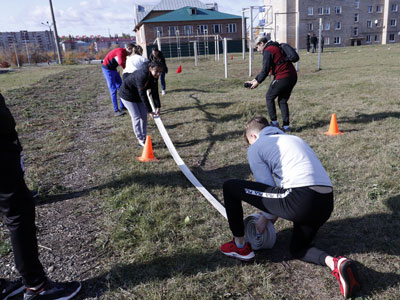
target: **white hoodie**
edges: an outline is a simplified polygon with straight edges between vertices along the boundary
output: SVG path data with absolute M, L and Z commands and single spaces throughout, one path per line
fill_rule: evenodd
M 271 186 L 278 186 L 286 189 L 298 187 L 312 186 L 316 185 L 333 187 L 328 175 L 315 153 L 307 143 L 300 138 L 296 136 L 285 134 L 278 128 L 267 126 L 260 131 L 258 140 L 250 146 L 247 153 L 250 167 L 256 181 Z

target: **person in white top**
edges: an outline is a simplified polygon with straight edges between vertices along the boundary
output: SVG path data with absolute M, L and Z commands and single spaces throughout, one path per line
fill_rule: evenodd
M 293 222 L 293 230 L 290 245 L 290 252 L 294 258 L 320 265 L 329 267 L 339 282 L 342 294 L 345 298 L 352 296 L 360 290 L 360 285 L 356 277 L 354 262 L 346 257 L 333 257 L 312 245 L 313 240 L 319 229 L 329 218 L 333 209 L 333 193 L 332 184 L 326 171 L 315 153 L 307 143 L 299 137 L 286 134 L 280 129 L 270 126 L 267 120 L 263 117 L 255 117 L 248 122 L 244 131 L 245 138 L 250 146 L 247 153 L 250 167 L 256 182 L 234 179 L 226 181 L 223 186 L 224 201 L 229 225 L 234 237 L 232 241 L 221 245 L 221 252 L 225 255 L 242 260 L 252 260 L 255 255 L 249 243 L 245 242 L 242 201 L 246 202 L 262 211 L 256 224 L 256 229 L 259 233 L 263 233 L 268 222 L 276 222 L 277 216 Z
M 136 44 L 133 48 L 132 54 L 131 55 L 127 57 L 125 70 L 124 68 L 123 73 L 123 79 L 125 79 L 128 75 L 141 68 L 141 67 L 144 63 L 148 61 L 148 59 L 142 56 L 143 50 L 141 46 L 137 45 Z

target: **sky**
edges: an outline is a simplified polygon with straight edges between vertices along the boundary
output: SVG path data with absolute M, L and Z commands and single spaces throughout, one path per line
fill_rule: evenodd
M 134 4 L 150 5 L 154 5 L 160 2 L 160 0 L 74 0 L 52 0 L 55 16 L 58 34 L 59 36 L 68 35 L 100 35 L 105 36 L 125 33 L 133 35 L 133 18 Z M 42 24 L 48 22 L 52 24 L 49 1 L 47 0 L 0 0 L 1 7 L 0 14 L 0 32 L 10 32 L 23 30 L 34 31 L 38 31 L 49 30 L 48 26 Z M 221 12 L 233 14 L 241 16 L 241 8 L 258 5 L 264 1 L 260 0 L 248 0 L 244 1 L 226 0 L 214 0 L 212 1 L 202 0 L 203 3 L 217 2 L 220 13 Z

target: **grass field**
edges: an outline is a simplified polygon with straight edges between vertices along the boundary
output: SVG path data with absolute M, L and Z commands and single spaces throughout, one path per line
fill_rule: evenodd
M 99 66 L 89 65 L 28 70 L 0 74 L 0 87 L 17 121 L 28 164 L 27 179 L 29 186 L 40 190 L 44 198 L 76 193 L 76 182 L 80 183 L 80 192 L 90 195 L 102 209 L 99 224 L 96 247 L 107 254 L 97 263 L 97 276 L 80 275 L 84 283 L 102 282 L 102 292 L 88 291 L 80 298 L 125 299 L 341 299 L 339 285 L 327 269 L 291 259 L 288 251 L 291 223 L 284 220 L 276 222 L 277 242 L 273 250 L 257 251 L 254 263 L 243 263 L 223 257 L 218 246 L 232 238 L 227 222 L 182 175 L 170 156 L 155 125 L 149 120 L 149 130 L 158 162 L 142 163 L 135 158 L 142 153 L 137 146 L 129 117 L 114 118 L 107 88 Z M 289 102 L 293 134 L 301 137 L 312 146 L 329 173 L 335 189 L 335 209 L 329 221 L 321 229 L 315 241 L 317 246 L 334 255 L 344 255 L 356 260 L 362 284 L 362 293 L 358 299 L 400 299 L 400 187 L 398 183 L 400 176 L 400 63 L 400 45 L 327 49 L 322 56 L 322 70 L 317 71 L 317 55 L 301 53 L 299 79 Z M 201 60 L 197 68 L 192 61 L 169 61 L 170 72 L 166 77 L 168 94 L 162 98 L 162 120 L 181 157 L 206 188 L 222 202 L 222 183 L 229 178 L 252 179 L 246 158 L 246 145 L 242 137 L 243 126 L 250 117 L 261 114 L 266 115 L 265 94 L 270 78 L 253 92 L 243 88 L 241 83 L 248 79 L 248 61 L 241 61 L 241 54 L 235 54 L 233 61 L 229 59 L 229 79 L 224 79 L 223 62 Z M 335 137 L 326 136 L 332 112 L 337 114 L 339 128 L 345 134 Z M 4 227 L 0 232 L 0 255 L 9 255 L 7 233 Z M 261 56 L 257 54 L 253 65 L 256 73 L 261 67 Z M 180 75 L 173 72 L 181 63 L 183 71 Z M 246 215 L 256 211 L 250 207 L 245 206 Z

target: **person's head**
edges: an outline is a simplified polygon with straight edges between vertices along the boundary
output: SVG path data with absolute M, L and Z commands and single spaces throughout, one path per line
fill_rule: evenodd
M 148 68 L 149 66 L 149 71 L 152 75 L 154 78 L 158 79 L 161 74 L 163 71 L 163 66 L 160 62 L 154 61 L 153 61 L 149 63 Z
M 138 48 L 136 50 L 138 51 L 136 52 L 137 54 L 142 56 L 143 54 L 143 48 L 139 45 L 138 44 L 136 48 Z
M 259 133 L 264 127 L 269 126 L 269 124 L 266 118 L 261 116 L 256 116 L 258 117 L 254 117 L 248 121 L 245 127 L 243 134 L 245 139 L 247 143 L 251 145 L 252 144 L 258 139 Z
M 267 36 L 259 36 L 256 40 L 256 45 L 257 51 L 262 52 L 264 48 L 267 43 L 268 43 L 269 39 Z
M 159 49 L 157 47 L 153 47 L 152 50 L 152 52 L 153 56 L 157 57 L 159 53 Z
M 127 43 L 125 46 L 125 48 L 127 52 L 128 55 L 132 54 L 133 50 L 135 46 L 133 43 Z

